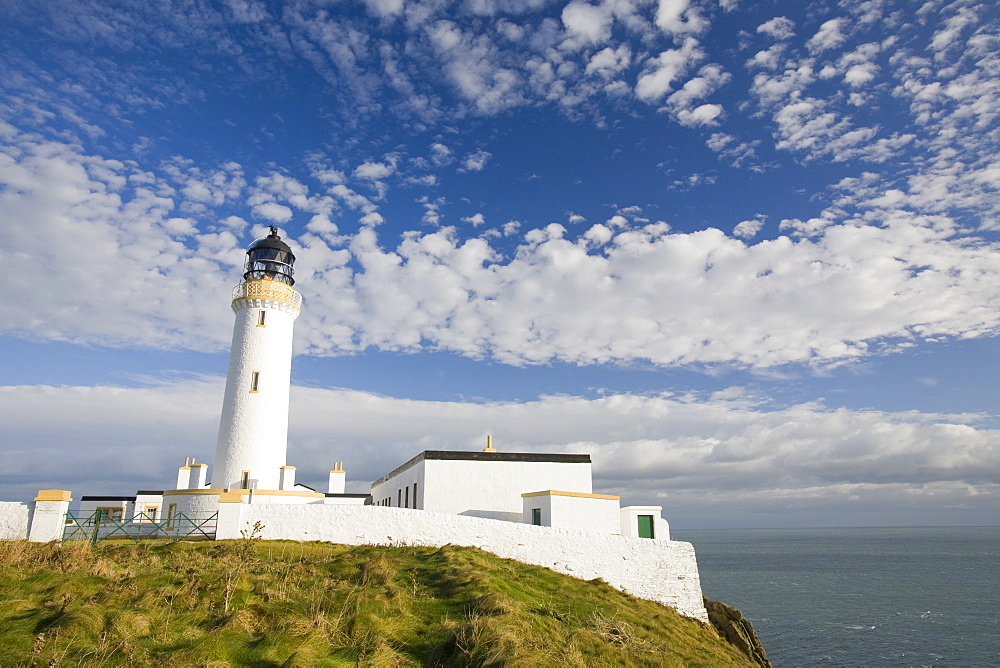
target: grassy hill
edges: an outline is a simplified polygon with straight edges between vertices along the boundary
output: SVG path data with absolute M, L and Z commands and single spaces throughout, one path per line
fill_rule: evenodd
M 159 543 L 35 544 L 20 541 L 0 542 L 0 666 L 84 665 L 405 666 L 615 666 L 748 665 L 750 660 L 708 626 L 681 616 L 668 607 L 628 596 L 599 581 L 582 581 L 541 568 L 503 559 L 477 549 L 448 546 L 440 548 L 352 546 L 245 539 L 240 541 Z

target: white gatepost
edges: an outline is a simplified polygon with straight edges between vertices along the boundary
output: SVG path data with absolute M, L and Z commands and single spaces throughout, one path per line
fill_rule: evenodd
M 40 490 L 34 500 L 34 507 L 27 539 L 32 542 L 41 542 L 62 541 L 69 506 L 72 500 L 70 491 L 62 490 Z
M 219 499 L 216 530 L 216 540 L 235 539 L 241 537 L 240 531 L 242 523 L 243 495 L 238 492 L 227 491 L 220 494 Z

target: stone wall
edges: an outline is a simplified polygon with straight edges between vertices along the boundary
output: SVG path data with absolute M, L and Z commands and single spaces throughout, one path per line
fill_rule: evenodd
M 22 540 L 28 538 L 28 532 L 30 509 L 28 505 L 18 502 L 0 502 L 0 540 Z
M 585 580 L 600 578 L 616 588 L 640 598 L 657 601 L 677 609 L 681 614 L 707 622 L 694 550 L 690 543 L 636 538 L 538 526 L 392 507 L 369 506 L 285 505 L 253 505 L 226 503 L 219 506 L 218 538 L 240 538 L 240 532 L 259 522 L 263 525 L 261 538 L 354 544 L 441 546 L 448 544 L 478 547 L 502 557 L 542 566 Z

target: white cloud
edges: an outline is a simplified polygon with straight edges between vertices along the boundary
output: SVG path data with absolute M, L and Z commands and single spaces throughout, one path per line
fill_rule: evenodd
M 785 44 L 779 43 L 773 45 L 767 49 L 759 51 L 751 58 L 747 62 L 747 67 L 759 67 L 773 70 L 777 68 L 786 48 Z
M 795 22 L 783 16 L 779 16 L 771 19 L 757 27 L 757 32 L 765 34 L 779 40 L 785 40 L 794 36 Z
M 755 164 L 757 157 L 756 148 L 760 143 L 760 139 L 752 142 L 740 142 L 735 136 L 720 132 L 712 134 L 706 142 L 707 147 L 718 154 L 721 159 L 725 159 L 731 166 L 736 167 L 751 166 Z
M 226 0 L 225 3 L 232 12 L 233 16 L 237 22 L 244 23 L 258 23 L 265 20 L 269 17 L 267 10 L 263 4 L 254 0 Z
M 698 33 L 707 27 L 707 22 L 701 17 L 697 7 L 691 6 L 690 0 L 658 0 L 655 24 L 667 33 Z
M 364 0 L 364 4 L 368 7 L 369 11 L 376 16 L 384 17 L 388 17 L 400 15 L 403 10 L 404 4 L 403 0 Z
M 596 74 L 604 78 L 609 79 L 628 67 L 631 62 L 631 50 L 628 45 L 623 44 L 615 49 L 608 47 L 594 54 L 586 65 L 585 74 Z
M 684 109 L 677 112 L 677 119 L 680 124 L 688 127 L 707 126 L 713 126 L 718 124 L 717 120 L 722 114 L 723 110 L 721 105 L 715 104 L 705 104 L 689 110 Z
M 383 199 L 387 192 L 388 186 L 384 179 L 396 173 L 397 160 L 394 156 L 389 156 L 384 162 L 372 161 L 367 161 L 356 167 L 353 172 L 353 176 L 358 179 L 365 181 L 376 191 L 376 199 Z
M 977 24 L 977 19 L 974 9 L 967 7 L 960 7 L 957 12 L 946 20 L 944 24 L 934 35 L 931 44 L 931 48 L 936 51 L 942 51 L 946 50 L 958 42 L 959 38 L 966 26 Z
M 518 221 L 509 221 L 504 224 L 502 229 L 505 237 L 509 237 L 514 235 L 518 233 L 521 227 L 521 223 Z
M 746 239 L 750 239 L 757 235 L 763 227 L 767 217 L 762 214 L 757 214 L 751 219 L 742 221 L 735 226 L 733 232 L 734 236 Z
M 714 185 L 717 181 L 717 176 L 713 174 L 696 173 L 691 174 L 684 178 L 675 180 L 670 185 L 670 190 L 687 191 L 699 186 Z
M 463 217 L 461 220 L 464 222 L 470 223 L 473 227 L 479 227 L 485 224 L 485 216 L 481 213 L 477 213 L 473 215 L 468 217 Z
M 846 35 L 843 34 L 842 30 L 846 25 L 846 19 L 842 18 L 834 18 L 823 23 L 817 32 L 807 43 L 809 50 L 814 53 L 822 52 L 836 47 L 843 43 L 846 39 Z
M 690 109 L 698 101 L 706 97 L 731 80 L 731 75 L 715 64 L 702 67 L 696 76 L 687 81 L 681 89 L 671 94 L 667 101 L 669 107 L 677 111 Z M 721 113 L 721 105 L 717 105 Z
M 861 86 L 868 83 L 874 79 L 878 67 L 872 63 L 865 63 L 863 64 L 854 65 L 848 69 L 844 76 L 845 81 L 850 85 L 854 87 Z
M 432 187 L 440 184 L 437 175 L 431 174 L 426 174 L 419 176 L 409 176 L 403 179 L 402 183 L 405 185 L 415 186 Z
M 476 172 L 482 171 L 491 157 L 492 153 L 482 150 L 477 151 L 468 155 L 463 159 L 461 171 Z
M 565 6 L 562 12 L 561 19 L 566 29 L 567 37 L 563 44 L 565 48 L 576 49 L 586 46 L 605 42 L 610 37 L 612 17 L 604 6 L 590 4 L 581 0 L 574 0 Z
M 354 173 L 354 177 L 365 180 L 374 181 L 383 179 L 391 175 L 395 172 L 395 164 L 389 161 L 383 162 L 368 161 L 355 168 Z
M 254 215 L 267 221 L 278 223 L 285 223 L 291 220 L 293 215 L 292 210 L 288 207 L 272 201 L 259 204 L 253 207 Z
M 453 159 L 453 154 L 450 148 L 441 143 L 437 142 L 430 146 L 431 156 L 432 163 L 437 166 L 442 166 L 451 163 Z
M 661 52 L 656 58 L 652 58 L 646 61 L 643 72 L 640 76 L 636 85 L 636 94 L 639 99 L 648 102 L 656 102 L 663 98 L 676 80 L 684 75 L 688 68 L 705 56 L 695 38 L 686 38 L 681 49 L 674 49 Z

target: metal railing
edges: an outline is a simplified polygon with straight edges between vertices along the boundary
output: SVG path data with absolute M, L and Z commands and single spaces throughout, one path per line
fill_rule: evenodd
M 233 290 L 232 297 L 234 301 L 240 299 L 272 299 L 287 302 L 297 307 L 301 306 L 302 296 L 287 284 L 276 281 L 260 280 L 251 280 L 237 285 Z
M 159 520 L 145 513 L 139 513 L 127 520 L 113 516 L 102 510 L 98 510 L 88 516 L 78 516 L 72 512 L 67 513 L 63 536 L 63 540 L 88 540 L 94 543 L 102 540 L 123 539 L 136 541 L 155 539 L 182 540 L 215 540 L 218 513 L 176 513 L 169 517 Z

